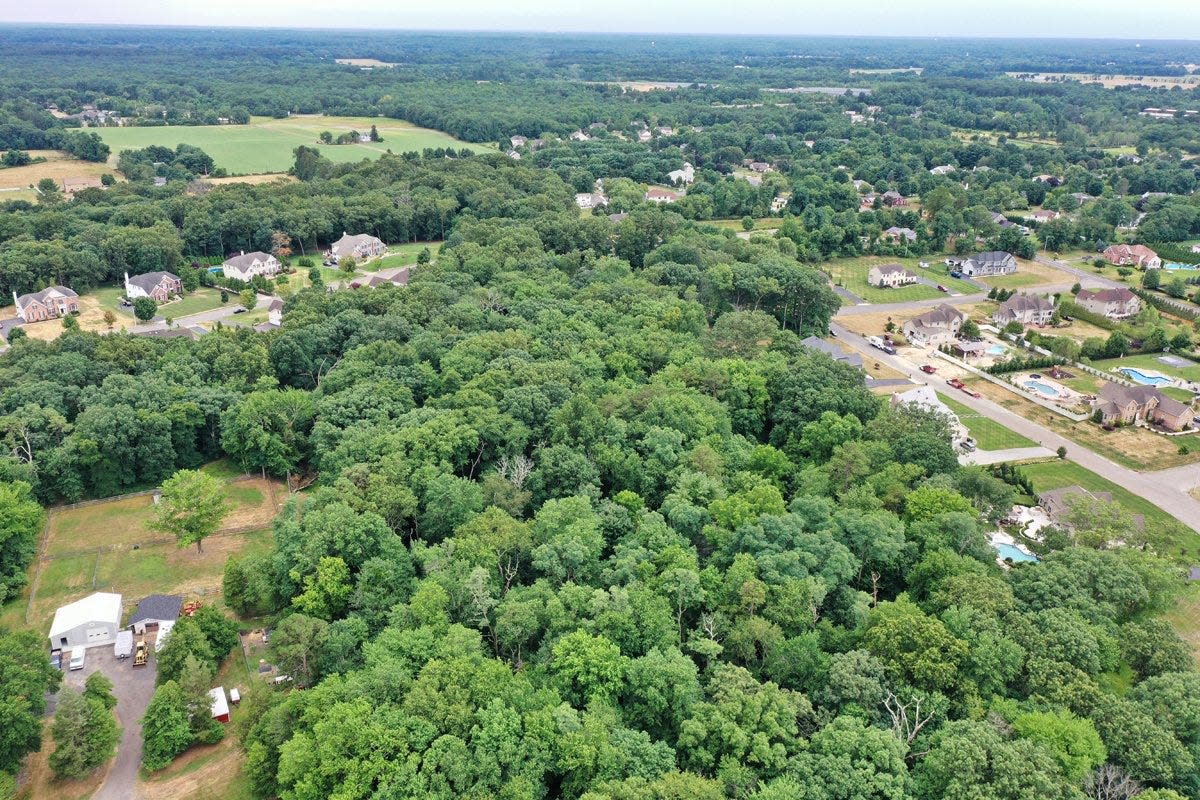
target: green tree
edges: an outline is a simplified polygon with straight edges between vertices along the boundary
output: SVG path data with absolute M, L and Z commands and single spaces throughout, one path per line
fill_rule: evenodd
M 116 719 L 104 702 L 73 689 L 65 689 L 59 699 L 51 731 L 56 748 L 49 758 L 49 766 L 59 778 L 82 778 L 109 760 L 115 753 L 120 731 Z
M 291 614 L 283 619 L 272 633 L 270 644 L 270 654 L 282 673 L 291 677 L 296 686 L 303 688 L 313 685 L 318 676 L 318 658 L 328 636 L 329 626 L 325 621 L 301 614 Z
M 293 389 L 266 389 L 249 393 L 223 416 L 221 427 L 222 447 L 245 469 L 264 469 L 275 475 L 291 474 L 307 457 L 309 445 L 308 437 L 315 414 L 313 400 L 309 392 Z
M 231 508 L 225 499 L 224 488 L 220 481 L 207 473 L 185 469 L 177 472 L 162 484 L 160 501 L 154 507 L 154 519 L 149 525 L 153 529 L 174 535 L 180 548 L 196 544 L 198 552 L 202 552 L 202 540 L 217 531 L 223 519 Z
M 1069 781 L 1078 782 L 1092 769 L 1105 762 L 1107 753 L 1098 733 L 1091 722 L 1064 711 L 1026 713 L 1017 717 L 1012 726 L 1018 735 L 1041 745 L 1053 755 Z
M 310 181 L 318 175 L 326 161 L 321 155 L 318 148 L 302 145 L 293 149 L 294 161 L 291 171 L 300 181 Z
M 582 630 L 576 630 L 566 635 L 554 645 L 550 667 L 564 693 L 578 708 L 595 699 L 604 700 L 613 699 L 621 685 L 629 662 L 621 653 L 619 647 L 603 636 L 593 636 Z
M 248 310 L 252 310 L 255 306 L 257 302 L 257 294 L 255 290 L 251 288 L 240 290 L 239 295 L 239 301 L 242 307 Z
M 181 617 L 172 628 L 161 650 L 157 655 L 157 681 L 160 686 L 169 681 L 180 681 L 188 658 L 193 657 L 201 663 L 214 668 L 217 664 L 217 659 L 204 633 L 194 619 L 189 617 Z
M 30 484 L 20 481 L 0 483 L 0 602 L 16 596 L 26 583 L 28 568 L 36 551 L 37 538 L 45 519 L 42 509 L 33 498 Z M 0 419 L 0 432 L 5 428 L 5 419 L 11 421 L 9 429 L 15 436 L 14 443 L 18 448 L 23 444 L 28 462 L 33 463 L 33 439 L 36 433 L 28 426 L 13 417 Z
M 152 772 L 164 768 L 193 743 L 193 733 L 189 723 L 188 707 L 185 695 L 176 681 L 168 680 L 156 689 L 141 721 L 143 744 L 142 764 L 145 769 Z
M 225 615 L 219 606 L 214 604 L 201 606 L 191 617 L 203 633 L 217 662 L 222 661 L 240 642 L 237 622 Z
M 343 616 L 348 606 L 353 588 L 349 569 L 344 561 L 338 557 L 322 557 L 315 573 L 304 577 L 304 591 L 292 599 L 292 604 L 303 613 L 323 620 L 330 621 Z
M 892 732 L 871 726 L 856 717 L 840 716 L 813 735 L 808 748 L 797 756 L 791 771 L 800 783 L 810 788 L 813 796 L 829 800 L 903 800 L 908 771 L 905 762 L 906 746 Z
M 31 631 L 7 632 L 0 629 L 0 772 L 17 773 L 26 754 L 40 749 L 42 738 L 42 716 L 46 710 L 46 694 L 56 689 L 60 682 L 62 673 L 52 667 L 47 657 L 45 638 Z
M 156 302 L 153 298 L 143 296 L 134 299 L 133 304 L 136 318 L 142 322 L 146 322 L 154 318 L 157 312 L 158 306 Z

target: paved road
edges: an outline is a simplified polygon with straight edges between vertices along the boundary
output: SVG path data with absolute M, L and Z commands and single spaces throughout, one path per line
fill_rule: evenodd
M 885 313 L 901 313 L 909 311 L 923 311 L 951 301 L 955 304 L 976 303 L 987 299 L 986 294 L 979 293 L 970 295 L 957 295 L 953 296 L 945 295 L 936 298 L 881 304 L 873 304 L 844 307 L 838 312 L 838 316 L 848 316 L 864 314 Z
M 1145 473 L 1146 477 L 1151 478 L 1155 481 L 1174 488 L 1179 491 L 1186 492 L 1200 486 L 1200 465 L 1190 464 L 1174 468 L 1149 473 Z
M 1178 488 L 1170 482 L 1156 477 L 1160 473 L 1138 473 L 1121 466 L 1080 445 L 985 398 L 974 398 L 961 392 L 954 395 L 958 401 L 1052 451 L 1065 446 L 1068 459 L 1117 484 L 1157 506 L 1189 527 L 1200 532 L 1200 503 Z M 922 383 L 929 383 L 928 377 L 907 361 L 891 356 L 870 346 L 863 337 L 834 322 L 830 326 L 842 342 L 863 354 L 868 374 L 871 362 L 878 361 Z M 1190 468 L 1200 472 L 1200 465 Z M 853 309 L 843 309 L 843 315 Z
M 231 319 L 236 322 L 236 310 L 241 307 L 240 302 L 236 301 L 235 296 L 231 294 L 230 302 L 217 308 L 172 319 L 176 327 L 184 327 L 222 320 Z M 165 322 L 152 322 L 147 324 L 134 326 L 130 331 L 136 333 L 142 333 L 150 331 L 166 329 Z M 265 308 L 271 303 L 272 296 L 259 293 L 257 297 L 255 309 Z
M 964 464 L 979 465 L 994 464 L 1009 461 L 1016 461 L 1054 456 L 1055 452 L 1040 446 L 1036 447 L 1014 448 L 988 451 L 980 450 L 960 456 L 960 462 Z

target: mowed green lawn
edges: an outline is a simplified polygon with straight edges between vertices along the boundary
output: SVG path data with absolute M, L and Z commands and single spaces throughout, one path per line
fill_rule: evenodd
M 251 174 L 284 172 L 292 166 L 294 148 L 300 145 L 317 146 L 324 157 L 338 164 L 376 158 L 390 149 L 394 153 L 441 147 L 468 148 L 477 152 L 485 152 L 492 148 L 464 142 L 442 132 L 418 127 L 400 120 L 360 117 L 297 116 L 284 119 L 254 117 L 249 125 L 100 128 L 95 130 L 113 150 L 114 156 L 122 150 L 158 145 L 172 148 L 182 143 L 197 146 L 213 157 L 215 164 L 234 174 Z M 320 133 L 327 130 L 336 135 L 354 130 L 367 134 L 374 123 L 384 141 L 341 145 L 322 145 L 318 139 Z
M 1035 447 L 1036 443 L 972 409 L 946 395 L 939 392 L 938 396 L 959 418 L 975 441 L 979 449 L 989 451 L 1028 447 Z
M 383 257 L 376 261 L 367 262 L 366 268 L 372 271 L 415 264 L 420 253 L 424 248 L 429 247 L 432 262 L 436 261 L 438 250 L 443 242 L 437 241 L 428 242 L 413 242 L 389 246 L 388 251 Z
M 835 282 L 870 303 L 889 303 L 928 299 L 950 295 L 939 291 L 933 286 L 915 284 L 894 288 L 880 288 L 869 285 L 867 279 L 871 266 L 877 264 L 899 263 L 914 273 L 945 286 L 953 293 L 970 294 L 980 291 L 968 283 L 950 278 L 944 264 L 931 261 L 931 268 L 922 268 L 918 265 L 920 258 L 862 257 L 834 260 L 819 266 L 832 275 Z

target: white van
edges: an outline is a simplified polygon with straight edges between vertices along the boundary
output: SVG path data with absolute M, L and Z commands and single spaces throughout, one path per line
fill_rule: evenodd
M 83 668 L 85 664 L 86 648 L 82 647 L 76 647 L 72 649 L 69 662 L 69 670 L 78 670 Z

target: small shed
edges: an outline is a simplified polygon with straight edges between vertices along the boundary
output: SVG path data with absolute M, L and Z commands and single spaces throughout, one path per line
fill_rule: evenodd
M 209 694 L 211 701 L 211 717 L 222 723 L 229 723 L 230 719 L 230 710 L 226 694 L 223 686 L 214 688 L 209 690 Z
M 67 649 L 81 646 L 90 647 L 114 643 L 120 625 L 122 598 L 120 594 L 97 592 L 82 599 L 61 607 L 56 612 L 49 633 L 50 649 Z
M 167 622 L 173 623 L 179 618 L 182 605 L 182 597 L 175 595 L 154 594 L 146 597 L 139 602 L 129 621 L 135 632 L 140 634 L 158 629 L 162 623 Z

